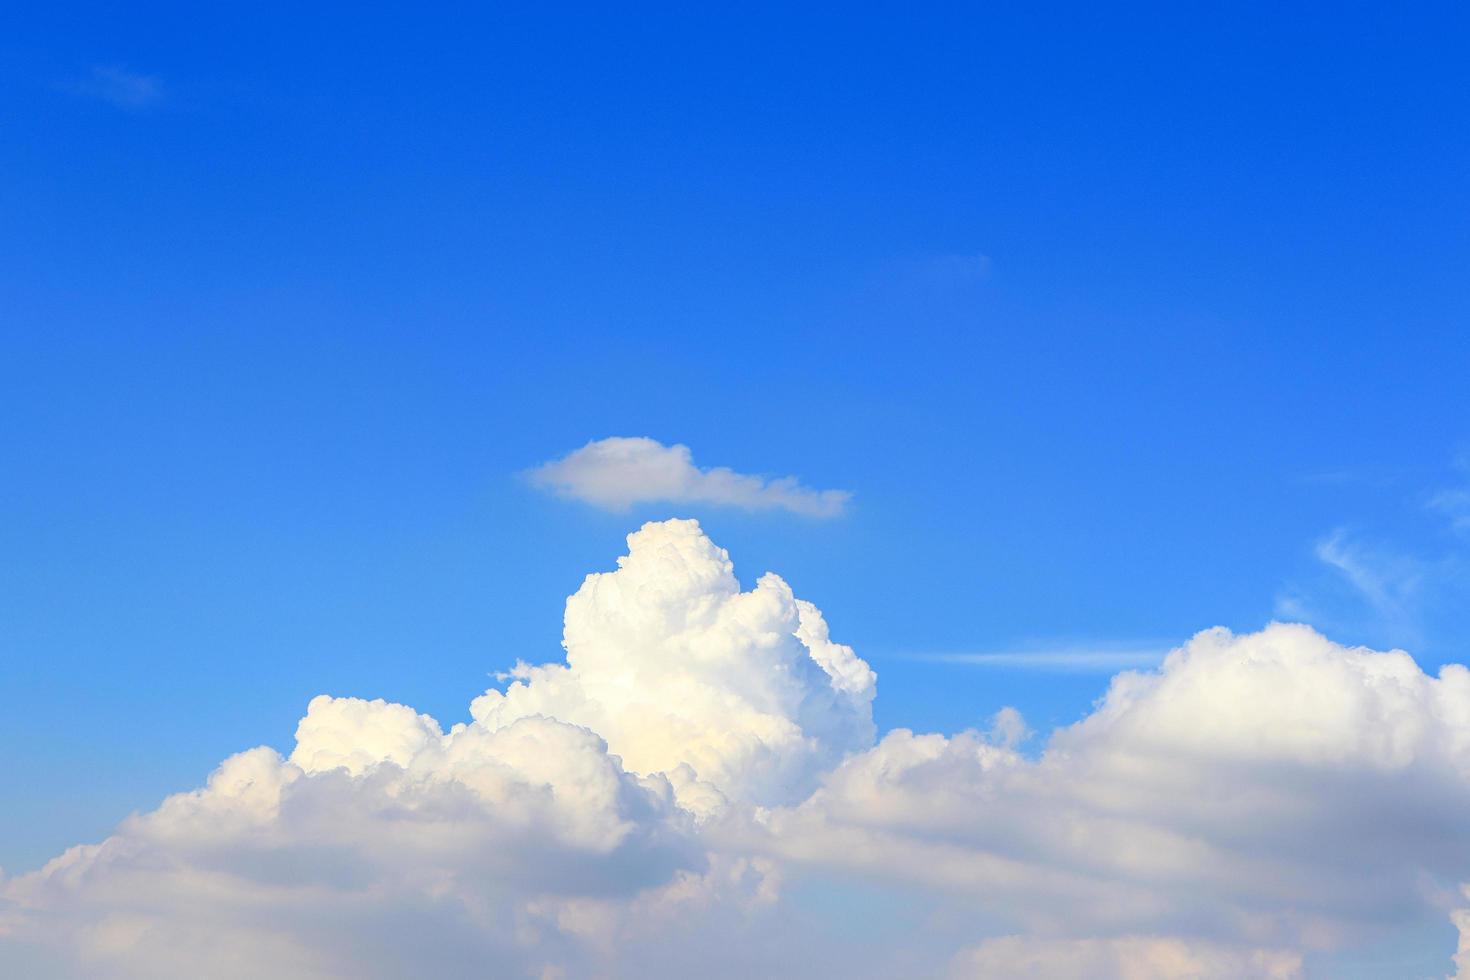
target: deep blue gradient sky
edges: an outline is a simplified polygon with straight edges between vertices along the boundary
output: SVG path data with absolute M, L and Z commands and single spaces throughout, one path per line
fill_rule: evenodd
M 7 10 L 0 33 L 0 786 L 0 865 L 18 872 L 199 780 L 226 754 L 261 742 L 286 746 L 308 699 L 318 692 L 402 700 L 451 724 L 499 668 L 557 658 L 562 602 L 588 572 L 608 569 L 642 519 L 695 515 L 731 553 L 743 582 L 777 570 L 879 671 L 879 726 L 955 731 L 1013 703 L 1041 733 L 1080 717 L 1108 675 L 935 663 L 916 655 L 1121 644 L 1165 647 L 1215 623 L 1243 630 L 1298 612 L 1341 641 L 1408 646 L 1426 666 L 1470 656 L 1470 545 L 1444 495 L 1470 484 L 1470 128 L 1465 8 L 1003 6 L 988 10 L 551 10 L 488 13 L 419 4 L 396 12 L 191 4 Z M 537 494 L 516 473 L 609 434 L 688 443 L 697 461 L 854 491 L 852 513 L 831 521 L 659 505 L 616 516 Z

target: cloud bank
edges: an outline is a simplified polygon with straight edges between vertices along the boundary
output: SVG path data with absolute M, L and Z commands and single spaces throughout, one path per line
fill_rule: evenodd
M 1470 978 L 1470 834 L 1470 670 L 1455 664 L 1429 676 L 1405 653 L 1342 647 L 1304 625 L 1273 624 L 1252 635 L 1208 629 L 1170 653 L 1157 670 L 1120 672 L 1089 717 L 1052 733 L 1037 756 L 1019 752 L 1025 721 L 1008 708 L 989 730 L 929 735 L 900 729 L 874 740 L 874 673 L 850 648 L 833 642 L 820 612 L 771 573 L 742 593 L 727 555 L 691 520 L 645 524 L 614 571 L 590 575 L 566 605 L 565 663 L 517 666 L 450 729 L 404 705 L 321 696 L 310 701 L 288 758 L 262 747 L 226 759 L 204 785 L 123 822 L 105 842 L 73 848 L 36 872 L 0 880 L 0 974 L 34 977 L 644 977 L 781 975 L 1147 978 L 1290 978 L 1310 975 L 1314 957 L 1441 923 L 1463 937 L 1429 953 L 1438 970 Z
M 652 502 L 699 503 L 735 507 L 747 510 L 782 510 L 810 517 L 826 518 L 841 515 L 852 495 L 843 490 L 815 490 L 801 485 L 794 476 L 769 480 L 720 467 L 705 469 L 695 466 L 689 447 L 679 444 L 668 446 L 647 437 L 613 437 L 594 441 L 560 459 L 542 465 L 527 473 L 533 484 L 561 495 L 612 511 L 624 511 L 636 504 Z

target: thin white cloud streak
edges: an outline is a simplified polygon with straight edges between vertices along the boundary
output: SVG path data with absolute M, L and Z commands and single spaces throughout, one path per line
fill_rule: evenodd
M 1430 509 L 1443 515 L 1448 521 L 1452 529 L 1457 532 L 1470 532 L 1470 452 L 1459 454 L 1453 464 L 1460 477 L 1460 485 L 1440 490 L 1432 495 L 1427 503 Z
M 1470 490 L 1458 488 L 1439 492 L 1430 499 L 1431 508 L 1444 514 L 1454 530 L 1462 532 L 1470 531 Z
M 612 437 L 593 441 L 559 459 L 540 465 L 525 474 L 532 484 L 566 498 L 578 500 L 602 509 L 623 513 L 634 505 L 655 502 L 717 505 L 753 511 L 780 510 L 815 518 L 831 518 L 842 514 L 853 496 L 846 490 L 818 490 L 803 486 L 795 476 L 768 479 L 722 467 L 702 468 L 694 464 L 690 448 L 682 444 L 666 445 L 648 437 Z
M 227 758 L 204 785 L 127 820 L 104 843 L 73 848 L 36 872 L 0 880 L 0 975 L 150 978 L 483 976 L 730 977 L 760 975 L 1088 977 L 1094 980 L 1300 978 L 1314 950 L 1340 950 L 1439 921 L 1461 928 L 1461 978 L 1470 967 L 1470 836 L 1470 670 L 1453 663 L 1430 676 L 1406 654 L 1337 645 L 1307 626 L 1275 624 L 1253 634 L 1207 629 L 1170 653 L 1155 670 L 1121 671 L 1085 720 L 1053 732 L 1035 756 L 1017 750 L 1028 733 L 1019 712 L 1002 709 L 987 732 L 922 733 L 897 728 L 876 742 L 871 713 L 876 677 L 852 649 L 832 641 L 822 614 L 771 573 L 741 592 L 728 557 L 690 520 L 644 525 L 614 571 L 590 575 L 566 605 L 566 663 L 515 666 L 509 686 L 474 699 L 471 721 L 446 727 L 404 705 L 321 696 L 310 702 L 289 757 L 261 747 Z M 789 881 L 923 902 L 923 922 L 902 924 L 872 913 L 861 931 L 802 927 L 817 915 Z
M 965 665 L 1003 669 L 1055 672 L 1087 672 L 1110 673 L 1123 669 L 1158 666 L 1170 651 L 1166 645 L 1129 645 L 1120 647 L 1103 644 L 981 652 L 923 653 L 903 654 L 900 659 L 925 662 Z
M 1435 555 L 1412 552 L 1381 541 L 1366 541 L 1341 527 L 1316 542 L 1312 552 L 1324 574 L 1287 586 L 1276 596 L 1275 609 L 1278 618 L 1313 623 L 1361 636 L 1375 643 L 1423 648 L 1438 634 L 1463 636 L 1463 626 L 1458 620 L 1470 578 L 1464 554 L 1452 547 Z
M 1400 621 L 1407 618 L 1407 608 L 1421 588 L 1422 573 L 1416 562 L 1403 558 L 1393 558 L 1371 553 L 1349 541 L 1345 530 L 1340 528 L 1318 543 L 1314 552 L 1318 559 L 1338 573 L 1372 606 L 1387 618 Z
M 1437 641 L 1465 636 L 1464 610 L 1470 566 L 1461 535 L 1470 528 L 1470 487 L 1463 478 L 1470 473 L 1470 456 L 1462 454 L 1451 465 L 1459 480 L 1444 480 L 1438 490 L 1416 495 L 1424 510 L 1445 521 L 1444 530 L 1454 533 L 1432 539 L 1418 538 L 1413 545 L 1386 538 L 1370 539 L 1347 527 L 1337 527 L 1318 539 L 1311 548 L 1320 574 L 1308 574 L 1282 586 L 1275 599 L 1275 615 L 1282 619 L 1312 623 L 1338 631 L 1354 633 L 1376 643 L 1415 647 L 1435 657 Z M 1403 480 L 1401 475 L 1381 479 L 1385 485 Z

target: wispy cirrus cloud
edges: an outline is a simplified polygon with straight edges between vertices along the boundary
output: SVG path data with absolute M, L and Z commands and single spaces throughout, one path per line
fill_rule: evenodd
M 1334 571 L 1385 620 L 1402 624 L 1412 618 L 1412 611 L 1422 588 L 1424 573 L 1421 563 L 1410 557 L 1372 551 L 1350 539 L 1345 529 L 1339 528 L 1317 543 L 1315 550 L 1317 558 Z
M 1444 488 L 1433 494 L 1428 501 L 1429 508 L 1445 517 L 1453 530 L 1463 533 L 1470 532 L 1470 453 L 1463 453 L 1456 461 L 1456 467 L 1462 479 L 1461 485 Z
M 1470 531 L 1470 489 L 1457 488 L 1441 491 L 1430 500 L 1431 507 L 1445 514 L 1454 529 L 1461 532 Z
M 667 445 L 648 437 L 612 437 L 593 441 L 563 457 L 530 470 L 526 475 L 536 487 L 607 510 L 621 512 L 637 504 L 655 502 L 712 504 L 754 511 L 782 510 L 810 517 L 829 518 L 843 514 L 852 496 L 847 490 L 806 488 L 794 475 L 770 479 L 722 467 L 702 468 L 695 464 L 689 447 L 681 444 Z
M 1316 563 L 1279 591 L 1275 601 L 1275 615 L 1283 619 L 1314 624 L 1354 634 L 1364 642 L 1410 647 L 1429 652 L 1441 647 L 1445 655 L 1462 647 L 1470 622 L 1464 612 L 1470 588 L 1470 553 L 1465 549 L 1466 533 L 1470 531 L 1470 454 L 1463 452 L 1451 460 L 1450 471 L 1427 484 L 1421 480 L 1417 489 L 1406 487 L 1403 473 L 1376 481 L 1361 473 L 1345 473 L 1343 480 L 1380 483 L 1378 489 L 1393 491 L 1399 505 L 1412 500 L 1413 509 L 1379 521 L 1377 531 L 1343 524 L 1318 537 L 1310 547 Z
M 103 66 L 94 66 L 86 76 L 72 81 L 62 86 L 65 90 L 77 96 L 101 101 L 120 109 L 138 111 L 155 106 L 163 100 L 166 93 L 161 80 L 156 76 L 137 72 L 113 65 Z
M 1455 577 L 1450 561 L 1430 561 L 1380 541 L 1367 540 L 1347 527 L 1338 527 L 1316 541 L 1311 550 L 1320 573 L 1284 587 L 1276 596 L 1274 613 L 1280 619 L 1328 626 L 1392 645 L 1419 645 L 1423 641 L 1425 618 L 1438 593 Z

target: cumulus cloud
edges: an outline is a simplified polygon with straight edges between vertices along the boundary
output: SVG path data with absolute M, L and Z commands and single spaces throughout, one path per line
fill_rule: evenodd
M 741 592 L 726 550 L 717 547 L 692 520 L 650 524 L 628 537 L 629 551 L 615 572 L 590 575 L 565 606 L 565 664 L 517 665 L 505 692 L 491 690 L 473 702 L 471 710 L 478 723 L 494 728 L 528 716 L 548 715 L 596 730 L 637 771 L 694 772 L 719 792 L 761 804 L 794 802 L 814 788 L 817 775 L 874 739 L 871 705 L 877 677 L 849 647 L 831 642 L 821 611 L 796 597 L 781 577 L 766 573 L 750 592 Z
M 1205 631 L 1171 654 L 1158 672 L 1119 674 L 1093 715 L 1056 733 L 1035 762 L 974 732 L 949 737 L 898 730 L 839 767 L 809 801 L 773 816 L 755 846 L 797 861 L 849 868 L 960 893 L 1006 925 L 1037 935 L 1119 936 L 1162 932 L 1261 947 L 1327 948 L 1443 908 L 1445 889 L 1470 876 L 1470 841 L 1461 830 L 1470 806 L 1470 672 L 1451 664 L 1437 678 L 1424 674 L 1406 653 L 1342 648 L 1306 627 L 1280 624 L 1240 637 L 1221 629 Z
M 821 613 L 772 574 L 742 592 L 728 557 L 692 520 L 644 525 L 614 571 L 590 575 L 566 604 L 565 663 L 514 666 L 502 686 L 474 699 L 470 720 L 449 727 L 402 704 L 323 696 L 311 700 L 288 758 L 262 747 L 228 758 L 204 785 L 127 820 L 103 843 L 73 848 L 38 871 L 0 881 L 0 972 L 39 977 L 749 976 L 762 975 L 1150 978 L 1307 976 L 1313 956 L 1437 921 L 1461 928 L 1461 948 L 1441 950 L 1444 969 L 1470 970 L 1470 916 L 1462 888 L 1470 875 L 1470 670 L 1455 664 L 1426 675 L 1407 653 L 1340 646 L 1305 625 L 1275 624 L 1251 634 L 1208 629 L 1170 653 L 1157 669 L 1118 673 L 1092 713 L 1023 754 L 1028 727 L 1013 708 L 998 713 L 989 729 L 946 735 L 897 729 L 874 741 L 874 672 L 848 647 L 833 641 Z M 897 907 L 923 907 L 922 918 L 894 926 Z
M 741 593 L 728 557 L 691 521 L 670 521 L 635 532 L 617 571 L 591 575 L 566 605 L 566 664 L 516 667 L 507 690 L 487 692 L 472 704 L 473 721 L 449 728 L 405 705 L 321 695 L 310 702 L 288 759 L 261 747 L 225 760 L 204 788 L 172 797 L 154 812 L 129 819 L 102 845 L 75 847 L 36 872 L 0 883 L 0 927 L 11 965 L 49 950 L 56 975 L 103 977 L 241 976 L 579 975 L 631 957 L 676 921 L 729 921 L 771 901 L 777 869 L 763 857 L 717 852 L 700 840 L 699 823 L 735 803 L 794 801 L 846 753 L 871 745 L 874 674 L 849 648 L 831 640 L 821 614 L 773 574 Z
M 668 446 L 647 437 L 613 437 L 591 442 L 562 458 L 539 466 L 527 474 L 535 485 L 603 509 L 621 512 L 636 504 L 651 502 L 701 503 L 755 510 L 783 510 L 811 517 L 827 518 L 841 515 L 852 495 L 844 490 L 817 490 L 802 486 L 794 476 L 771 479 L 739 473 L 725 467 L 701 468 L 695 465 L 689 447 L 679 444 Z
M 629 775 L 593 733 L 549 718 L 530 718 L 494 732 L 469 725 L 442 737 L 395 704 L 315 699 L 290 762 L 262 747 L 225 760 L 204 788 L 172 797 L 154 812 L 128 820 L 102 845 L 73 848 L 37 872 L 8 883 L 1 929 L 17 942 L 48 945 L 63 955 L 62 975 L 139 977 L 230 976 L 407 976 L 446 969 L 465 976 L 471 963 L 494 961 L 522 974 L 558 961 L 556 903 L 583 897 L 632 896 L 705 873 L 709 862 L 691 839 L 691 820 L 674 805 L 668 780 Z M 349 732 L 364 739 L 344 757 L 338 751 Z M 366 763 L 372 744 L 386 749 L 376 762 Z

